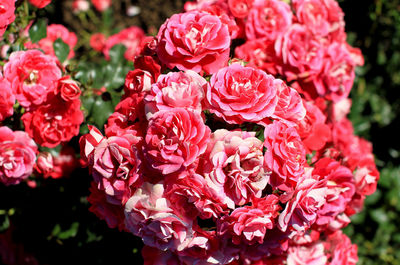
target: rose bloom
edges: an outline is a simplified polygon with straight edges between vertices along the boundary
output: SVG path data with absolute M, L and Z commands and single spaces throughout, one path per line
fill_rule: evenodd
M 349 265 L 356 265 L 358 261 L 357 250 L 357 244 L 351 244 L 350 239 L 340 230 L 327 236 L 326 242 L 323 242 L 324 246 L 326 250 L 328 259 L 331 260 L 329 264 L 334 265 L 344 264 Z
M 105 46 L 106 42 L 106 38 L 104 34 L 100 33 L 94 33 L 96 34 L 91 35 L 90 41 L 90 45 L 95 51 L 102 52 Z
M 4 78 L 0 76 L 0 121 L 2 121 L 13 114 L 13 107 L 15 103 L 15 97 L 13 93 L 12 94 L 11 86 L 7 79 Z
M 327 124 L 325 124 L 327 118 L 317 106 L 311 101 L 309 101 L 304 104 L 306 108 L 307 112 L 305 118 L 299 121 L 297 124 L 298 133 L 302 139 L 303 143 L 308 150 L 319 150 L 323 148 L 327 142 L 331 140 L 331 130 Z
M 324 252 L 325 250 L 323 243 L 319 242 L 311 245 L 307 245 L 303 246 L 299 245 L 289 247 L 288 251 L 287 264 L 290 265 L 306 265 L 310 264 L 315 265 L 326 265 L 328 260 Z
M 200 113 L 202 110 L 201 102 L 204 96 L 204 91 L 207 90 L 208 82 L 202 77 L 195 72 L 190 70 L 183 72 L 171 72 L 165 75 L 160 75 L 156 83 L 152 85 L 149 95 L 145 96 L 146 108 L 146 112 L 154 113 L 159 110 L 166 110 L 178 107 L 190 109 L 197 111 Z
M 289 124 L 294 124 L 303 120 L 306 115 L 306 108 L 305 108 L 301 97 L 299 93 L 295 89 L 288 87 L 284 81 L 278 79 L 274 82 L 277 83 L 278 91 L 277 95 L 278 97 L 278 102 L 274 112 L 271 118 L 277 119 Z
M 219 236 L 228 233 L 232 236 L 232 242 L 235 244 L 241 244 L 242 242 L 251 245 L 257 243 L 262 244 L 266 235 L 267 231 L 272 229 L 274 225 L 274 218 L 279 214 L 278 212 L 280 209 L 278 196 L 274 195 L 269 195 L 266 197 L 261 199 L 257 199 L 253 205 L 240 207 L 236 208 L 229 216 L 225 216 L 217 222 L 217 229 Z
M 280 57 L 285 65 L 283 71 L 284 75 L 290 80 L 298 78 L 305 78 L 311 75 L 315 75 L 321 70 L 323 63 L 324 49 L 320 40 L 313 35 L 306 27 L 300 24 L 293 24 L 277 41 L 275 45 L 276 54 Z
M 52 0 L 29 0 L 30 3 L 34 6 L 38 8 L 43 8 L 52 2 L 50 1 Z
M 83 12 L 87 12 L 85 11 L 89 10 L 89 2 L 86 0 L 74 0 L 72 4 L 72 9 L 74 13 Z
M 34 44 L 28 41 L 24 46 L 29 49 L 35 48 L 39 48 L 43 50 L 45 54 L 49 54 L 50 55 L 55 56 L 53 45 L 55 41 L 59 38 L 65 43 L 69 46 L 70 50 L 67 58 L 69 59 L 73 58 L 75 54 L 73 50 L 77 42 L 77 37 L 75 33 L 69 32 L 67 28 L 60 24 L 52 24 L 47 26 L 47 36 L 39 41 L 39 42 Z
M 199 216 L 201 219 L 218 218 L 223 214 L 227 214 L 228 212 L 226 204 L 224 202 L 225 195 L 220 193 L 208 185 L 204 177 L 198 174 L 188 171 L 183 171 L 178 177 L 166 178 L 166 197 L 171 203 L 171 208 L 193 220 Z
M 183 217 L 178 217 L 170 207 L 170 202 L 164 198 L 164 188 L 162 183 L 152 184 L 146 182 L 141 187 L 137 189 L 135 193 L 128 201 L 125 206 L 125 222 L 127 229 L 137 236 L 141 237 L 145 245 L 157 248 L 161 250 L 182 250 L 187 243 L 187 239 L 192 237 L 190 229 L 193 223 Z
M 89 187 L 90 194 L 87 198 L 87 200 L 90 204 L 89 211 L 93 212 L 100 220 L 105 220 L 109 228 L 118 228 L 119 231 L 126 231 L 125 225 L 125 221 L 124 208 L 120 203 L 116 204 L 108 201 L 108 197 L 104 192 L 97 189 L 97 184 L 94 182 L 92 182 L 90 188 Z
M 91 1 L 94 6 L 98 11 L 102 12 L 109 8 L 111 6 L 112 2 L 111 0 L 91 0 Z
M 283 1 L 277 0 L 257 0 L 254 4 L 248 15 L 245 27 L 246 29 L 246 35 L 247 39 L 251 40 L 255 39 L 264 38 L 268 40 L 276 40 L 278 36 L 284 34 L 288 29 L 292 23 L 292 12 L 289 5 Z
M 213 133 L 206 152 L 204 156 L 206 160 L 204 167 L 204 173 L 209 186 L 215 190 L 219 194 L 227 194 L 225 200 L 230 208 L 234 209 L 234 205 L 243 205 L 248 202 L 254 197 L 261 197 L 262 191 L 266 186 L 268 182 L 270 173 L 264 165 L 262 148 L 263 144 L 260 140 L 256 138 L 254 132 L 228 131 L 224 129 L 220 129 Z
M 129 97 L 135 94 L 140 94 L 141 97 L 144 98 L 144 95 L 148 93 L 150 90 L 152 85 L 155 81 L 155 79 L 151 74 L 150 72 L 142 70 L 143 69 L 136 69 L 128 72 L 125 79 L 124 88 L 124 93 L 123 98 Z
M 8 25 L 12 23 L 15 19 L 15 14 L 14 16 L 15 8 L 15 1 L 13 0 L 2 0 L 0 3 L 0 37 L 3 35 Z
M 228 26 L 222 22 L 217 16 L 197 11 L 191 11 L 186 13 L 176 14 L 167 20 L 161 27 L 157 36 L 158 41 L 157 50 L 157 54 L 161 62 L 171 69 L 176 67 L 180 70 L 192 70 L 196 72 L 204 71 L 208 73 L 215 73 L 219 69 L 227 64 L 229 57 L 229 50 L 231 41 Z
M 275 53 L 274 41 L 268 41 L 264 39 L 255 39 L 253 40 L 247 40 L 243 45 L 236 47 L 235 52 L 235 57 L 243 60 L 249 63 L 245 66 L 256 68 L 263 70 L 267 73 L 276 76 L 279 71 L 281 63 L 281 58 L 278 58 Z
M 278 226 L 281 231 L 286 231 L 289 227 L 289 231 L 293 231 L 303 233 L 314 223 L 317 217 L 318 210 L 323 206 L 326 200 L 326 195 L 327 189 L 322 182 L 312 178 L 311 175 L 311 167 L 306 177 L 300 181 L 296 187 L 294 192 L 282 195 L 281 196 L 281 200 L 286 200 L 287 195 L 291 199 L 286 202 L 286 207 L 279 216 Z
M 59 94 L 63 100 L 68 101 L 79 99 L 80 93 L 81 95 L 81 91 L 76 81 L 72 80 L 69 76 L 65 76 L 58 80 L 58 83 L 56 89 L 56 94 Z
M 122 30 L 118 33 L 111 36 L 106 40 L 103 50 L 103 52 L 107 60 L 111 58 L 109 53 L 112 47 L 117 44 L 123 44 L 126 48 L 126 52 L 125 50 L 124 57 L 128 60 L 133 61 L 140 52 L 142 47 L 142 43 L 145 36 L 144 31 L 140 28 L 136 26 L 132 26 Z
M 169 110 L 157 112 L 150 120 L 145 138 L 144 152 L 149 166 L 165 175 L 169 174 L 191 167 L 197 160 L 200 155 L 204 153 L 210 136 L 211 131 L 205 124 L 200 114 L 183 108 L 175 108 Z
M 18 51 L 11 54 L 7 63 L 5 64 L 3 73 L 5 78 L 9 81 L 16 98 L 22 107 L 29 109 L 40 105 L 47 100 L 47 94 L 54 92 L 56 81 L 60 79 L 62 74 L 56 62 L 56 58 L 48 55 L 45 55 L 38 50 L 28 50 L 26 51 Z
M 228 0 L 229 9 L 233 15 L 234 16 L 238 18 L 243 18 L 247 16 L 252 7 L 254 0 Z
M 67 102 L 66 102 L 56 98 L 46 104 L 42 105 L 35 110 L 24 114 L 21 119 L 24 124 L 26 132 L 39 144 L 46 147 L 52 148 L 63 142 L 69 141 L 74 136 L 79 135 L 79 128 L 84 119 L 83 113 L 80 109 L 80 100 L 75 100 Z
M 40 153 L 37 157 L 37 161 L 35 167 L 36 171 L 44 176 L 44 178 L 50 178 L 56 179 L 69 176 L 73 171 L 73 170 L 79 166 L 78 161 L 75 156 L 75 152 L 73 148 L 69 146 L 63 146 L 60 153 L 56 157 L 47 152 Z
M 240 124 L 244 122 L 252 122 L 257 123 L 270 116 L 274 113 L 278 101 L 277 92 L 277 86 L 276 79 L 271 75 L 266 74 L 264 71 L 249 67 L 245 67 L 236 63 L 221 69 L 211 77 L 210 86 L 206 93 L 206 101 L 209 106 L 209 111 L 222 118 L 227 122 L 233 124 Z
M 316 224 L 322 226 L 327 225 L 330 221 L 334 220 L 336 216 L 344 212 L 347 206 L 352 200 L 353 196 L 355 193 L 355 183 L 353 175 L 349 168 L 343 166 L 338 162 L 329 158 L 322 158 L 316 163 L 312 175 L 319 180 L 327 180 L 326 187 L 327 187 L 326 196 L 326 203 L 319 209 Z
M 295 0 L 293 4 L 295 11 L 297 17 L 300 23 L 305 25 L 315 35 L 319 36 L 324 37 L 331 33 L 339 30 L 343 30 L 344 26 L 344 16 L 343 12 L 336 1 L 332 0 Z
M 325 51 L 324 65 L 317 77 L 312 81 L 319 96 L 324 97 L 335 102 L 337 102 L 345 98 L 347 98 L 353 85 L 353 83 L 355 76 L 355 67 L 357 65 L 347 47 L 340 43 L 334 42 L 326 48 Z
M 37 146 L 33 140 L 28 135 L 28 134 L 22 131 L 13 131 L 9 128 L 4 126 L 0 128 L 0 181 L 6 185 L 12 185 L 17 184 L 31 175 L 36 158 Z
M 264 156 L 266 165 L 273 171 L 271 178 L 271 184 L 275 187 L 286 190 L 286 189 L 290 189 L 296 186 L 299 179 L 304 174 L 304 166 L 306 163 L 306 154 L 304 146 L 296 129 L 278 121 L 275 121 L 271 124 L 266 126 L 264 133 L 265 138 L 264 145 L 267 149 L 267 150 Z
M 141 161 L 138 157 L 138 151 L 135 147 L 141 139 L 130 134 L 122 136 L 116 136 L 108 138 L 104 138 L 97 146 L 95 146 L 93 154 L 89 154 L 89 167 L 95 181 L 98 185 L 99 190 L 103 190 L 106 194 L 122 204 L 125 204 L 131 195 L 133 186 L 138 186 L 140 183 L 140 169 Z

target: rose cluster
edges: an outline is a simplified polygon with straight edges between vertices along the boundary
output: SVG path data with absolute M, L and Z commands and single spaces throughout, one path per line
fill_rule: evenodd
M 80 109 L 81 103 L 79 97 L 81 92 L 78 84 L 67 75 L 63 75 L 62 67 L 55 56 L 45 54 L 38 50 L 34 50 L 18 51 L 11 54 L 4 66 L 0 79 L 0 122 L 7 124 L 20 119 L 26 131 L 13 131 L 6 126 L 0 127 L 1 132 L 0 157 L 0 180 L 7 185 L 16 184 L 30 176 L 34 168 L 39 173 L 47 177 L 57 178 L 76 167 L 76 161 L 74 153 L 67 146 L 63 147 L 60 156 L 54 156 L 49 153 L 39 153 L 36 166 L 35 163 L 39 145 L 43 147 L 52 148 L 65 143 L 78 134 L 80 125 L 85 117 Z M 11 116 L 8 120 L 4 120 Z
M 354 135 L 351 123 L 346 117 L 352 103 L 346 98 L 353 82 L 355 66 L 362 63 L 361 52 L 345 43 L 343 15 L 335 0 L 292 1 L 291 5 L 279 0 L 204 0 L 186 4 L 186 12 L 173 15 L 161 27 L 156 37 L 147 43 L 135 60 L 135 68 L 126 75 L 123 97 L 108 120 L 103 134 L 99 129 L 89 125 L 90 132 L 80 139 L 81 157 L 93 176 L 89 197 L 90 209 L 110 227 L 130 232 L 142 238 L 145 245 L 142 253 L 147 264 L 357 264 L 357 248 L 340 230 L 350 222 L 349 217 L 362 209 L 364 198 L 375 191 L 379 175 L 375 165 L 371 143 Z M 245 44 L 236 48 L 236 58 L 230 58 L 234 39 L 245 39 Z

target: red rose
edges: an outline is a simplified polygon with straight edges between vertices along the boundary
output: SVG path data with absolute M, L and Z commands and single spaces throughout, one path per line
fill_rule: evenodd
M 69 141 L 74 136 L 78 135 L 80 125 L 83 121 L 84 117 L 80 109 L 80 100 L 74 100 L 67 103 L 55 98 L 50 104 L 42 105 L 35 110 L 24 114 L 21 119 L 24 124 L 26 132 L 35 140 L 35 142 L 43 146 L 53 148 L 62 142 Z
M 70 101 L 78 99 L 81 93 L 81 91 L 78 85 L 74 80 L 70 79 L 70 76 L 65 76 L 58 80 L 57 90 L 56 88 L 56 93 L 60 95 L 62 99 L 66 101 Z

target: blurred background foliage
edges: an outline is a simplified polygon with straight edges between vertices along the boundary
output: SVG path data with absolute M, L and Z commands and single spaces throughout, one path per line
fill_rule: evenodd
M 353 105 L 350 114 L 356 133 L 372 142 L 377 164 L 381 174 L 377 192 L 367 198 L 362 212 L 352 218 L 352 223 L 345 231 L 358 246 L 359 264 L 400 264 L 400 141 L 398 135 L 400 127 L 400 0 L 343 0 L 339 3 L 345 13 L 346 27 L 349 42 L 354 46 L 359 47 L 364 55 L 365 65 L 357 69 L 357 77 L 351 95 Z
M 400 0 L 338 0 L 344 11 L 349 42 L 363 51 L 366 65 L 357 69 L 357 76 L 351 95 L 353 104 L 350 116 L 357 134 L 372 142 L 381 176 L 376 193 L 366 199 L 364 211 L 352 218 L 352 224 L 346 228 L 346 232 L 358 246 L 359 264 L 400 264 L 400 143 L 398 133 L 400 124 Z M 35 259 L 41 264 L 72 264 L 77 262 L 89 264 L 143 264 L 140 253 L 142 245 L 141 240 L 131 234 L 108 228 L 105 222 L 100 220 L 88 210 L 89 206 L 85 198 L 89 195 L 90 177 L 85 169 L 78 169 L 69 179 L 38 179 L 38 188 L 33 189 L 24 184 L 8 187 L 0 186 L 0 233 L 12 233 L 13 248 L 27 259 Z M 137 25 L 153 35 L 166 18 L 182 9 L 184 0 L 129 0 L 113 1 L 113 13 L 100 14 L 93 11 L 91 17 L 78 19 L 70 12 L 72 0 L 54 0 L 52 4 L 44 9 L 35 11 L 39 16 L 46 19 L 48 23 L 61 23 L 78 34 L 79 42 L 77 49 L 78 59 L 86 63 L 72 64 L 70 70 L 79 81 L 85 85 L 85 93 L 83 101 L 87 122 L 101 128 L 118 101 L 126 72 L 133 68 L 132 64 L 123 59 L 124 47 L 116 45 L 112 50 L 114 60 L 107 61 L 88 47 L 90 32 L 96 30 L 111 34 L 131 25 Z M 139 13 L 134 16 L 125 15 L 125 10 L 131 4 L 138 8 Z M 78 137 L 72 141 L 78 150 Z M 106 88 L 106 93 L 96 93 L 101 90 L 102 86 Z M 20 261 L 15 264 L 37 264 Z M 0 256 L 3 245 L 0 239 Z M 81 127 L 81 133 L 85 133 L 86 128 Z M 103 23 L 105 28 L 99 28 Z M 86 24 L 81 22 L 86 19 Z

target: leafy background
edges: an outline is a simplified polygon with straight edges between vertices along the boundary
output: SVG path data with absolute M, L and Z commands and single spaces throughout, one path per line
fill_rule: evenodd
M 352 224 L 346 228 L 346 232 L 359 247 L 359 264 L 400 264 L 400 144 L 398 133 L 400 120 L 400 0 L 342 0 L 338 2 L 344 10 L 349 43 L 361 49 L 365 57 L 365 65 L 357 69 L 357 77 L 351 94 L 353 105 L 350 116 L 357 134 L 372 141 L 377 164 L 381 173 L 377 192 L 366 199 L 364 210 L 352 218 Z M 77 262 L 91 264 L 142 264 L 140 252 L 142 245 L 141 240 L 131 234 L 108 228 L 106 224 L 88 211 L 89 205 L 85 199 L 89 195 L 90 177 L 86 169 L 78 169 L 68 179 L 39 179 L 37 188 L 33 189 L 24 184 L 8 187 L 0 186 L 0 232 L 13 231 L 12 236 L 18 250 L 34 257 L 42 264 L 72 264 Z M 76 59 L 71 62 L 68 71 L 83 84 L 84 91 L 82 99 L 87 123 L 93 124 L 101 128 L 118 101 L 126 72 L 134 66 L 123 59 L 124 46 L 115 46 L 112 50 L 111 61 L 107 61 L 88 47 L 90 32 L 97 30 L 110 35 L 127 26 L 138 25 L 153 34 L 169 15 L 181 11 L 184 0 L 165 1 L 161 0 L 112 1 L 114 13 L 108 12 L 101 14 L 94 12 L 78 19 L 70 13 L 71 0 L 57 0 L 43 10 L 29 10 L 29 14 L 35 13 L 37 17 L 45 19 L 35 21 L 36 35 L 40 33 L 46 23 L 60 23 L 77 33 L 79 40 Z M 138 16 L 128 17 L 123 13 L 129 3 L 141 8 Z M 28 5 L 21 5 L 17 11 L 19 15 L 17 21 L 23 20 L 28 11 L 24 9 Z M 71 142 L 78 153 L 78 136 Z M 82 126 L 81 133 L 86 133 L 86 126 Z M 103 86 L 106 93 L 99 93 Z M 57 43 L 62 47 L 63 43 Z

